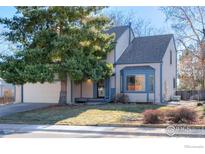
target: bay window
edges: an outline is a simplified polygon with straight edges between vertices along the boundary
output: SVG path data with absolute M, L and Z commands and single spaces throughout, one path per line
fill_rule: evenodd
M 137 74 L 139 75 L 128 75 L 127 78 L 127 91 L 145 91 L 145 75 L 143 75 Z

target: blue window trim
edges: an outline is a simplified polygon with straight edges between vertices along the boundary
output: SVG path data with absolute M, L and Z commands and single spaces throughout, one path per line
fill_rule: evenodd
M 154 68 L 150 69 L 141 69 L 139 66 L 139 68 L 137 67 L 133 68 L 129 67 L 131 68 L 121 70 L 122 84 L 121 89 L 123 93 L 153 93 L 155 94 L 155 70 Z M 145 90 L 143 91 L 129 91 L 126 89 L 127 85 L 127 76 L 129 76 L 130 75 L 145 75 Z M 153 92 L 150 92 L 149 85 L 148 86 L 149 80 L 148 82 L 149 78 L 149 75 L 153 75 L 154 77 L 154 88 Z M 149 94 L 148 95 L 147 97 L 149 97 Z
M 125 86 L 124 84 L 124 90 L 122 90 L 126 93 L 146 93 L 147 91 L 147 80 L 146 82 L 147 77 L 146 74 L 142 73 L 136 73 L 132 74 L 133 73 L 129 74 L 126 74 L 125 78 L 124 79 L 125 81 L 124 82 Z M 135 90 L 131 91 L 133 90 L 127 90 L 127 78 L 128 76 L 132 76 L 133 74 L 133 76 L 138 75 L 143 75 L 145 80 L 144 83 L 145 84 L 144 87 L 145 85 L 144 90 L 134 91 Z

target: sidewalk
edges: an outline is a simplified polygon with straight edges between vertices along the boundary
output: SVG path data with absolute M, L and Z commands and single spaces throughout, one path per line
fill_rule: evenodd
M 90 126 L 72 126 L 52 125 L 34 125 L 14 124 L 0 124 L 0 134 L 13 133 L 20 133 L 35 132 L 39 131 L 48 132 L 54 132 L 58 133 L 59 132 L 68 133 L 72 133 L 87 134 L 85 133 L 92 134 L 98 134 L 103 135 L 103 134 L 107 135 L 108 134 L 116 136 L 118 135 L 123 136 L 129 135 L 140 136 L 163 136 L 186 137 L 194 137 L 205 138 L 205 129 L 192 129 L 183 127 L 179 128 L 171 125 L 167 128 L 157 128 L 137 127 L 110 127 Z

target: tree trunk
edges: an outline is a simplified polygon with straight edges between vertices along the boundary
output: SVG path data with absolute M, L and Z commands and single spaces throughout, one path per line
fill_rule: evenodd
M 66 105 L 67 103 L 67 76 L 65 79 L 61 80 L 61 87 L 60 96 L 58 104 L 61 105 Z
M 204 67 L 205 62 L 204 58 L 202 58 L 201 63 L 201 69 L 202 75 L 201 86 L 201 90 L 204 90 L 205 88 L 205 65 Z

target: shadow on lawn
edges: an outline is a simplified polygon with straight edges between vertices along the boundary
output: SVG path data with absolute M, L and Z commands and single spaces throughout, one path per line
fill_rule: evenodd
M 119 111 L 135 113 L 141 113 L 148 109 L 157 109 L 161 107 L 162 107 L 162 105 L 144 104 L 137 104 L 133 103 L 127 104 L 115 104 L 109 103 L 111 104 L 99 105 L 78 105 L 58 106 L 54 106 L 44 109 L 42 109 L 31 111 L 19 113 L 3 117 L 0 117 L 0 123 L 9 123 L 36 124 L 55 124 L 60 121 L 67 119 L 76 117 L 83 113 L 90 110 L 111 111 Z M 88 118 L 93 118 L 88 115 L 87 119 Z

